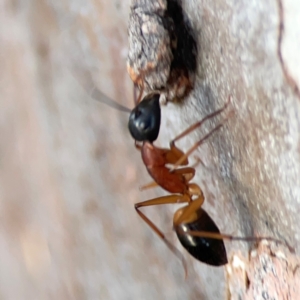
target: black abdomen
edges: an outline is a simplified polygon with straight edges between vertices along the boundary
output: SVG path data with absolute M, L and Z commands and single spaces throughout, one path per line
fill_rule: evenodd
M 213 266 L 219 266 L 227 264 L 227 257 L 226 250 L 224 245 L 223 240 L 209 238 L 205 238 L 194 236 L 187 234 L 183 234 L 177 230 L 177 235 L 181 243 L 186 250 L 195 258 L 200 261 Z M 200 208 L 197 213 L 198 215 L 198 219 L 192 223 L 184 224 L 177 226 L 184 231 L 188 230 L 191 231 L 203 231 L 207 232 L 220 233 L 219 229 L 214 222 L 204 210 Z

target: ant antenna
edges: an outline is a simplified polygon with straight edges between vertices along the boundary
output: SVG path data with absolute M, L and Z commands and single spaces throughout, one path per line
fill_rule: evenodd
M 122 105 L 112 99 L 99 90 L 94 83 L 93 79 L 91 75 L 92 74 L 86 74 L 86 73 L 80 77 L 81 79 L 77 76 L 77 78 L 74 74 L 74 72 L 70 71 L 71 75 L 78 85 L 84 89 L 85 91 L 93 100 L 98 101 L 118 110 L 124 112 L 130 113 L 131 111 L 132 110 L 127 107 Z
M 127 107 L 122 105 L 110 98 L 99 90 L 98 88 L 94 86 L 90 92 L 89 94 L 92 99 L 96 101 L 98 101 L 118 110 L 124 112 L 130 113 L 131 111 L 132 110 Z

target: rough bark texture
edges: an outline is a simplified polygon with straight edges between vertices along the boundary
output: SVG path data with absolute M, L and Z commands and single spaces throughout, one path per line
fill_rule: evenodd
M 294 299 L 299 296 L 300 206 L 300 160 L 299 156 L 300 100 L 299 46 L 300 42 L 300 5 L 298 0 L 238 1 L 182 1 L 182 7 L 194 30 L 198 49 L 195 88 L 181 105 L 171 103 L 163 108 L 163 122 L 158 145 L 166 146 L 170 139 L 195 121 L 222 106 L 228 95 L 232 95 L 232 108 L 236 114 L 194 155 L 200 156 L 206 166 L 198 166 L 195 180 L 203 189 L 206 199 L 204 206 L 222 232 L 238 235 L 268 235 L 287 240 L 296 250 L 295 256 L 282 246 L 260 244 L 256 250 L 255 245 L 240 242 L 226 243 L 230 264 L 225 268 L 213 268 L 202 264 L 187 256 L 189 275 L 185 281 L 181 265 L 135 213 L 133 206 L 135 202 L 164 194 L 160 189 L 141 193 L 137 187 L 150 181 L 127 129 L 127 116 L 91 99 L 78 82 L 92 75 L 99 89 L 112 98 L 128 106 L 132 106 L 132 84 L 126 71 L 127 41 L 127 25 L 130 1 L 78 0 L 49 1 L 39 0 L 18 1 L 2 0 L 0 8 L 0 85 L 1 89 L 0 136 L 0 299 L 244 299 Z M 173 207 L 148 208 L 149 215 L 178 246 L 171 227 Z M 222 118 L 217 119 L 202 130 L 195 132 L 179 145 L 185 150 Z
M 128 26 L 128 36 L 129 46 L 127 62 L 127 70 L 133 82 L 147 92 L 155 90 L 161 91 L 165 99 L 175 102 L 183 99 L 191 90 L 194 84 L 195 74 L 197 67 L 196 57 L 197 55 L 197 47 L 194 35 L 188 19 L 184 14 L 180 1 L 165 1 L 160 0 L 150 1 L 132 0 Z

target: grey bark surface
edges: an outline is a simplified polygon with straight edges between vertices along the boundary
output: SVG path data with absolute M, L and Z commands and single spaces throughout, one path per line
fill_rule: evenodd
M 182 1 L 183 10 L 194 31 L 198 49 L 196 78 L 194 88 L 184 102 L 163 107 L 162 123 L 158 145 L 167 147 L 168 141 L 194 122 L 222 106 L 230 94 L 234 114 L 214 136 L 194 154 L 203 160 L 205 166 L 198 166 L 195 182 L 201 186 L 206 197 L 204 207 L 223 232 L 241 236 L 252 235 L 268 235 L 287 240 L 297 250 L 294 256 L 285 247 L 271 245 L 236 242 L 226 243 L 230 264 L 224 268 L 213 268 L 195 261 L 182 250 L 188 261 L 189 274 L 186 280 L 180 263 L 137 215 L 133 207 L 134 203 L 165 194 L 160 188 L 140 193 L 139 186 L 151 181 L 127 131 L 127 115 L 91 99 L 82 86 L 88 73 L 103 93 L 129 107 L 133 106 L 132 85 L 126 70 L 126 59 L 128 51 L 127 28 L 130 1 L 82 1 L 76 0 L 50 1 L 36 0 L 20 1 L 2 0 L 0 14 L 0 89 L 1 93 L 0 140 L 0 299 L 266 299 L 267 295 L 276 299 L 296 299 L 299 294 L 300 208 L 300 146 L 299 142 L 300 114 L 300 55 L 300 4 L 297 0 L 267 1 Z M 173 207 L 148 208 L 147 213 L 180 249 L 171 227 Z M 187 149 L 206 132 L 220 121 L 222 116 L 179 143 L 180 148 Z
M 157 1 L 145 1 L 135 0 L 131 2 L 128 26 L 128 43 L 127 70 L 134 84 L 145 92 L 160 91 L 161 95 L 165 102 L 170 101 L 176 102 L 185 98 L 194 86 L 195 74 L 197 67 L 197 46 L 194 34 L 189 21 L 184 12 L 180 1 L 173 0 L 167 1 L 155 0 Z

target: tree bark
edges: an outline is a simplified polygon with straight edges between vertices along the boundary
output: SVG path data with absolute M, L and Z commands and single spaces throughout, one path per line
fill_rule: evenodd
M 300 210 L 300 160 L 299 156 L 300 100 L 300 60 L 299 56 L 300 32 L 300 2 L 295 0 L 262 1 L 199 1 L 185 0 L 179 2 L 195 36 L 197 47 L 197 65 L 193 90 L 179 103 L 169 103 L 163 107 L 161 131 L 157 145 L 166 147 L 169 141 L 188 126 L 221 107 L 230 95 L 232 116 L 224 122 L 224 127 L 191 156 L 199 156 L 205 164 L 197 166 L 194 182 L 200 185 L 206 198 L 204 207 L 223 233 L 240 236 L 270 236 L 285 240 L 296 249 L 295 255 L 282 245 L 262 243 L 226 242 L 229 264 L 224 268 L 215 268 L 202 264 L 190 257 L 179 245 L 172 228 L 173 207 L 157 207 L 144 210 L 184 254 L 188 263 L 188 276 L 186 280 L 180 263 L 137 215 L 133 206 L 136 202 L 164 195 L 160 188 L 141 193 L 138 187 L 151 181 L 127 129 L 128 116 L 92 99 L 83 87 L 89 77 L 104 94 L 124 105 L 133 107 L 133 87 L 126 70 L 126 59 L 128 51 L 127 31 L 130 1 L 52 1 L 36 0 L 20 1 L 2 0 L 0 14 L 0 84 L 1 88 L 0 159 L 0 299 L 297 299 L 300 287 L 299 269 L 300 231 L 298 218 Z M 226 113 L 190 135 L 178 145 L 185 150 L 226 117 Z

